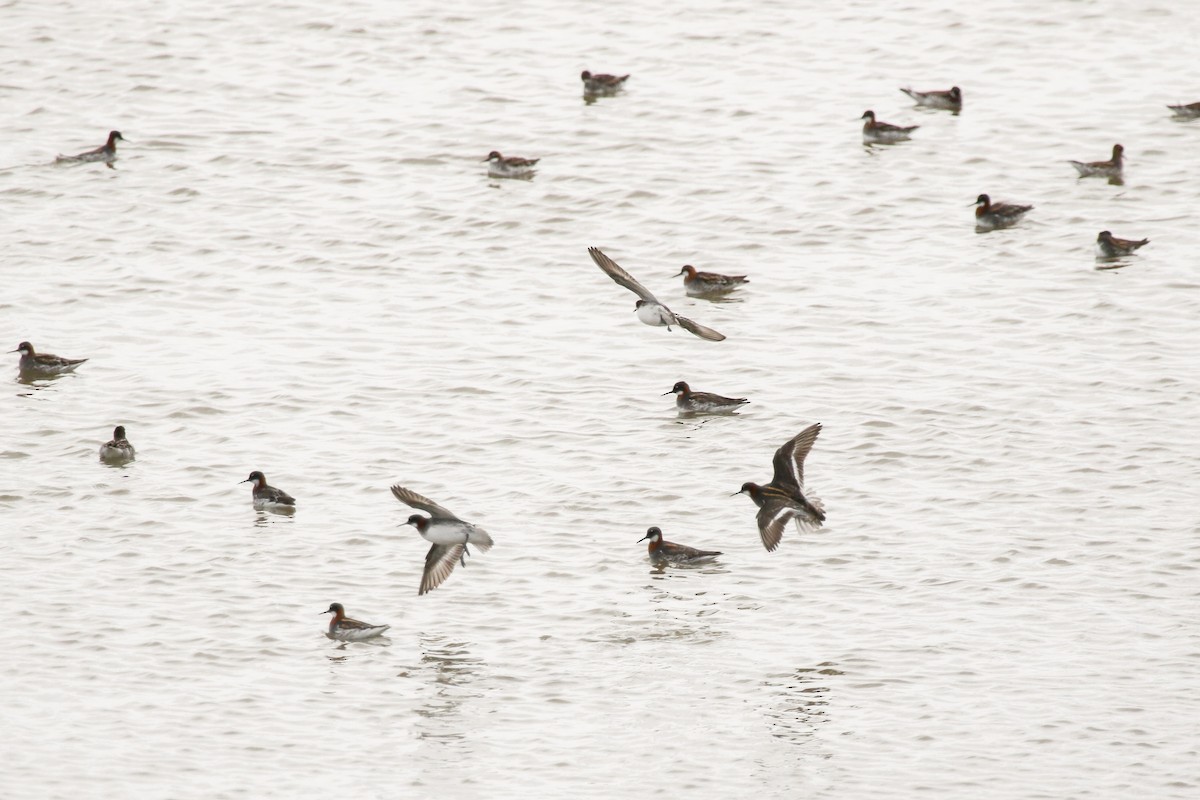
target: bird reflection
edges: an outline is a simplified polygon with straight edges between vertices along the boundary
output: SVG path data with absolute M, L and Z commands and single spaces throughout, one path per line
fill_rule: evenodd
M 1099 271 L 1114 270 L 1129 266 L 1134 263 L 1132 259 L 1119 257 L 1111 258 L 1097 258 L 1094 270 Z
M 723 412 L 697 412 L 677 411 L 676 416 L 667 420 L 667 424 L 680 426 L 690 432 L 699 431 L 702 426 L 710 424 L 721 424 L 717 420 L 724 418 L 737 417 L 742 415 L 737 411 Z
M 17 377 L 15 379 L 17 383 L 30 388 L 34 391 L 39 391 L 53 387 L 61 379 L 69 376 L 71 373 L 60 375 L 41 376 L 18 372 Z M 32 396 L 32 392 L 21 392 L 18 396 Z
M 293 517 L 295 513 L 295 507 L 281 507 L 277 508 L 255 509 L 255 527 L 264 527 Z
M 763 696 L 771 698 L 771 703 L 763 708 L 772 736 L 796 745 L 809 745 L 818 740 L 814 739 L 819 725 L 827 721 L 826 711 L 828 704 L 827 698 L 832 680 L 844 674 L 828 661 L 812 667 L 800 667 L 789 673 L 768 675 L 762 684 L 764 689 Z
M 684 639 L 703 642 L 714 641 L 725 637 L 728 633 L 720 610 L 727 597 L 710 591 L 708 574 L 729 572 L 718 564 L 709 563 L 694 566 L 672 564 L 668 570 L 656 568 L 650 572 L 651 583 L 646 586 L 650 593 L 649 602 L 655 607 L 646 619 L 650 627 L 639 634 L 639 640 L 668 639 L 673 640 Z
M 428 699 L 418 707 L 417 740 L 454 746 L 465 740 L 468 726 L 462 719 L 461 708 L 467 701 L 480 697 L 482 693 L 471 688 L 485 665 L 483 660 L 471 655 L 469 643 L 451 641 L 439 636 L 422 636 L 421 641 L 422 657 L 413 676 L 422 679 L 429 692 Z

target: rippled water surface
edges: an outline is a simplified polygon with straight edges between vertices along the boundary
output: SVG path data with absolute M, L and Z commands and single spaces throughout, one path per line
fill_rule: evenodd
M 1200 122 L 1175 122 L 1164 105 L 1200 100 L 1194 52 L 1200 26 L 1193 3 L 630 3 L 82 3 L 72 0 L 0 8 L 4 134 L 0 150 L 0 343 L 91 359 L 72 376 L 22 383 L 12 354 L 0 399 L 0 577 L 10 620 L 3 630 L 3 798 L 330 797 L 1194 798 L 1200 795 L 1196 360 L 1200 323 L 1195 165 L 1200 162 Z M 769 479 L 773 449 L 816 420 L 825 426 L 807 463 L 808 483 L 829 509 L 825 528 L 764 551 L 741 482 Z M 426 547 L 386 488 L 400 481 L 491 531 L 497 543 L 423 598 L 416 593 Z M 638 323 L 629 294 L 588 260 L 587 246 L 600 246 L 675 310 L 728 334 L 720 344 Z M 654 572 L 637 540 L 653 524 L 672 540 L 725 552 L 712 566 Z M 753 401 L 739 415 L 680 418 L 666 392 L 675 381 Z M 1036 206 L 1018 227 L 977 235 L 969 204 L 979 193 Z M 323 636 L 329 602 L 392 629 L 384 640 L 344 645 Z M 685 296 L 681 264 L 751 277 L 722 303 Z M 300 500 L 294 516 L 253 511 L 244 477 L 255 468 Z M 864 149 L 858 116 L 870 107 L 886 122 L 921 125 L 910 143 Z M 1076 179 L 1067 159 L 1104 160 L 1116 141 L 1127 148 L 1126 183 Z M 115 127 L 129 140 L 115 165 L 54 166 L 53 155 L 91 149 Z M 491 150 L 543 159 L 532 181 L 489 179 L 480 160 Z M 963 114 L 915 109 L 897 87 L 940 89 L 963 86 Z M 1152 243 L 1120 264 L 1096 263 L 1091 246 L 1100 230 Z M 625 95 L 584 103 L 578 73 L 632 72 Z M 138 460 L 115 468 L 96 459 L 116 423 L 126 425 Z

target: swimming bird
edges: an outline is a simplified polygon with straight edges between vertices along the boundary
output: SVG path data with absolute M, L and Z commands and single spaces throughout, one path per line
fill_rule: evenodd
M 1173 113 L 1175 117 L 1183 119 L 1191 119 L 1200 117 L 1200 102 L 1194 102 L 1194 103 L 1178 105 L 1169 105 L 1167 106 Z
M 1096 253 L 1098 258 L 1114 258 L 1131 254 L 1139 248 L 1150 242 L 1147 237 L 1139 241 L 1116 238 L 1108 231 L 1103 231 L 1098 234 L 1096 245 Z
M 361 641 L 379 636 L 389 629 L 391 625 L 374 625 L 346 617 L 343 605 L 335 602 L 322 614 L 333 613 L 335 617 L 331 619 L 327 635 L 331 638 L 343 641 Z
M 1114 144 L 1112 151 L 1112 157 L 1109 161 L 1081 162 L 1072 160 L 1068 162 L 1075 167 L 1080 177 L 1089 177 L 1093 176 L 1113 178 L 1120 177 L 1123 169 L 1123 155 L 1124 149 L 1121 144 Z
M 475 544 L 481 552 L 487 552 L 494 544 L 490 535 L 476 525 L 463 521 L 447 509 L 413 491 L 398 485 L 392 485 L 390 490 L 399 501 L 430 514 L 429 518 L 414 514 L 409 517 L 405 524 L 414 526 L 423 538 L 432 543 L 427 555 L 418 594 L 422 595 L 436 588 L 450 575 L 456 563 L 462 563 L 465 569 L 465 556 L 469 554 L 468 545 Z
M 56 159 L 56 163 L 106 162 L 109 167 L 113 167 L 112 162 L 117 158 L 116 151 L 116 140 L 126 141 L 120 132 L 115 130 L 110 132 L 105 144 L 92 150 L 72 156 L 58 155 Z
M 483 161 L 488 162 L 488 174 L 497 177 L 527 177 L 533 174 L 535 166 L 541 159 L 527 159 L 519 157 L 504 157 L 497 151 L 492 151 Z
M 253 505 L 255 509 L 268 509 L 273 508 L 278 509 L 295 508 L 296 500 L 284 491 L 268 485 L 263 472 L 255 470 L 251 472 L 248 478 L 240 483 L 253 482 L 252 493 Z
M 862 134 L 864 143 L 893 143 L 908 140 L 912 131 L 918 129 L 918 125 L 903 127 L 884 122 L 877 122 L 875 114 L 872 110 L 866 110 L 860 118 L 866 120 L 863 126 Z
M 914 100 L 918 106 L 950 110 L 956 111 L 961 110 L 963 102 L 961 91 L 959 87 L 955 86 L 948 90 L 939 90 L 923 92 L 914 90 L 910 88 L 899 89 Z
M 669 542 L 663 539 L 661 530 L 657 526 L 648 528 L 647 533 L 639 542 L 649 540 L 647 549 L 650 560 L 658 564 L 666 562 L 681 564 L 706 562 L 724 553 L 717 551 L 707 551 L 680 544 Z
M 593 96 L 612 95 L 620 91 L 630 75 L 618 76 L 606 74 L 593 74 L 585 69 L 580 75 L 584 85 L 584 94 Z
M 973 205 L 977 206 L 975 210 L 976 224 L 980 229 L 989 230 L 1005 227 L 1013 224 L 1020 220 L 1034 206 L 1028 205 L 1019 205 L 1001 202 L 993 203 L 987 194 L 980 194 Z
M 773 458 L 773 479 L 766 485 L 746 482 L 736 494 L 747 493 L 759 509 L 756 519 L 763 545 L 770 552 L 777 548 L 787 523 L 794 519 L 800 532 L 813 531 L 820 528 L 826 517 L 821 502 L 816 498 L 807 498 L 804 493 L 804 461 L 822 428 L 819 422 L 808 427 L 779 447 Z
M 685 412 L 723 412 L 732 411 L 750 400 L 743 398 L 730 398 L 710 393 L 692 391 L 687 382 L 681 381 L 675 383 L 671 390 L 663 395 L 672 394 L 677 394 L 676 404 L 678 409 Z
M 683 275 L 686 293 L 691 296 L 697 296 L 729 292 L 748 282 L 747 276 L 732 276 L 709 272 L 701 272 L 691 265 L 684 265 L 676 276 Z
M 100 459 L 107 461 L 121 461 L 133 459 L 135 455 L 134 447 L 126 438 L 126 432 L 124 426 L 115 426 L 112 440 L 101 446 L 99 450 Z
M 19 371 L 28 376 L 41 376 L 46 377 L 73 372 L 77 367 L 89 359 L 71 359 L 51 354 L 37 354 L 30 342 L 25 341 L 20 343 L 16 349 L 8 352 L 17 352 L 22 354 L 19 360 Z
M 718 332 L 684 317 L 673 313 L 627 272 L 596 247 L 589 247 L 588 251 L 595 263 L 615 282 L 637 294 L 640 299 L 635 302 L 635 310 L 640 321 L 650 326 L 666 326 L 669 331 L 672 324 L 677 324 L 685 330 L 701 338 L 712 341 L 723 341 L 726 337 Z

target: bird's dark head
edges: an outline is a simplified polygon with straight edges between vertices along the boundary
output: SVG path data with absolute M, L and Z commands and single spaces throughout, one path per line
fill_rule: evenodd
M 656 526 L 652 526 L 647 531 L 645 536 L 638 540 L 638 542 L 649 540 L 652 544 L 662 540 L 662 534 L 660 528 Z

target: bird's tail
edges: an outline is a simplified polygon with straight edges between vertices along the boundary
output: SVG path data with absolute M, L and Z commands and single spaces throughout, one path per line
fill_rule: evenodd
M 490 535 L 482 529 L 473 526 L 468 535 L 467 544 L 474 546 L 481 552 L 486 552 L 491 549 L 494 543 Z

